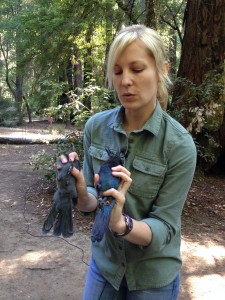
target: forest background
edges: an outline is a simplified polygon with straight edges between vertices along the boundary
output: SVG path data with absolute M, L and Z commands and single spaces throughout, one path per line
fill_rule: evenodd
M 224 51 L 225 9 L 223 0 L 103 0 L 97 1 L 79 0 L 2 0 L 0 6 L 0 126 L 15 126 L 23 124 L 26 117 L 31 123 L 34 118 L 51 117 L 66 123 L 71 123 L 75 126 L 83 126 L 88 118 L 96 112 L 113 107 L 118 104 L 114 91 L 109 91 L 105 84 L 105 64 L 110 44 L 121 27 L 131 24 L 144 24 L 157 30 L 163 37 L 167 46 L 169 60 L 171 65 L 170 76 L 174 84 L 170 91 L 170 100 L 168 112 L 188 129 L 194 138 L 198 151 L 198 167 L 205 173 L 225 173 L 225 107 L 224 84 L 225 80 L 224 63 Z M 81 135 L 75 135 L 75 143 L 81 144 Z M 71 135 L 66 138 L 71 143 Z

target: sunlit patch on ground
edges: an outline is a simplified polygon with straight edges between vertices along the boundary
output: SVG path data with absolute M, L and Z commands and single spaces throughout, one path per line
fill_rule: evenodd
M 42 250 L 40 251 L 33 251 L 17 257 L 13 259 L 11 258 L 0 261 L 0 273 L 2 278 L 9 276 L 9 275 L 17 273 L 18 269 L 21 269 L 21 267 L 27 268 L 32 267 L 47 268 L 51 262 L 52 261 L 54 262 L 55 259 L 58 255 L 58 251 L 53 252 L 49 251 Z
M 201 239 L 199 239 L 199 242 L 192 242 L 183 238 L 182 243 L 181 251 L 183 262 L 183 270 L 182 268 L 183 278 L 181 282 L 182 296 L 181 300 L 221 300 L 225 299 L 224 297 L 225 287 L 225 270 L 224 266 L 225 258 L 225 246 L 217 244 L 209 239 L 203 243 Z
M 225 296 L 224 297 L 225 287 L 225 276 L 221 276 L 217 274 L 210 274 L 212 275 L 194 276 L 190 276 L 187 281 L 188 286 L 192 288 L 190 288 L 191 292 L 189 300 L 224 300 Z M 212 288 L 213 285 L 213 290 Z

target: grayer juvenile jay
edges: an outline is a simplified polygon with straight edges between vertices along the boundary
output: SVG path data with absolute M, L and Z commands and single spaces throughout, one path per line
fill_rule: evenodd
M 77 193 L 75 183 L 75 179 L 70 172 L 73 166 L 80 170 L 80 163 L 77 159 L 73 162 L 70 162 L 66 154 L 68 160 L 67 163 L 63 163 L 59 159 L 56 164 L 56 169 L 57 167 L 56 173 L 57 189 L 53 197 L 54 201 L 53 205 L 48 216 L 43 225 L 42 229 L 43 233 L 48 233 L 54 225 L 53 232 L 55 236 L 60 236 L 61 234 L 65 237 L 69 237 L 73 235 L 73 228 L 72 209 L 76 206 L 77 202 Z
M 98 195 L 99 203 L 95 220 L 92 230 L 91 238 L 92 242 L 100 242 L 108 228 L 109 223 L 112 209 L 115 203 L 115 199 L 111 197 L 102 197 L 103 192 L 111 188 L 118 189 L 121 179 L 112 175 L 112 167 L 122 165 L 121 153 L 113 154 L 108 148 L 106 150 L 109 156 L 108 160 L 102 163 L 99 172 L 99 181 L 96 188 Z

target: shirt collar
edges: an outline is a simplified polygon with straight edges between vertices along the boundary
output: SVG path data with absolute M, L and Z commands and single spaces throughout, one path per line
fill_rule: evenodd
M 155 110 L 151 116 L 140 130 L 136 130 L 135 132 L 140 132 L 144 130 L 146 130 L 153 134 L 153 135 L 157 136 L 159 131 L 162 117 L 163 112 L 161 107 L 158 101 L 157 101 Z M 108 125 L 114 129 L 116 131 L 125 133 L 123 126 L 123 118 L 125 109 L 122 105 L 117 111 L 117 113 L 113 122 L 110 122 Z
M 144 125 L 143 128 L 144 129 L 150 132 L 154 135 L 157 136 L 160 129 L 161 121 L 163 112 L 161 106 L 158 101 L 157 101 L 155 110 L 151 116 Z

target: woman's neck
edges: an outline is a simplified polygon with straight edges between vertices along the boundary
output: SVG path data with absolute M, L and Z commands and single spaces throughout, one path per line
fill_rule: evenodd
M 148 111 L 142 112 L 144 111 L 136 111 L 125 109 L 124 119 L 123 126 L 124 124 L 124 128 L 128 136 L 132 131 L 136 130 L 140 130 L 151 116 L 152 115 L 154 110 L 149 112 Z

